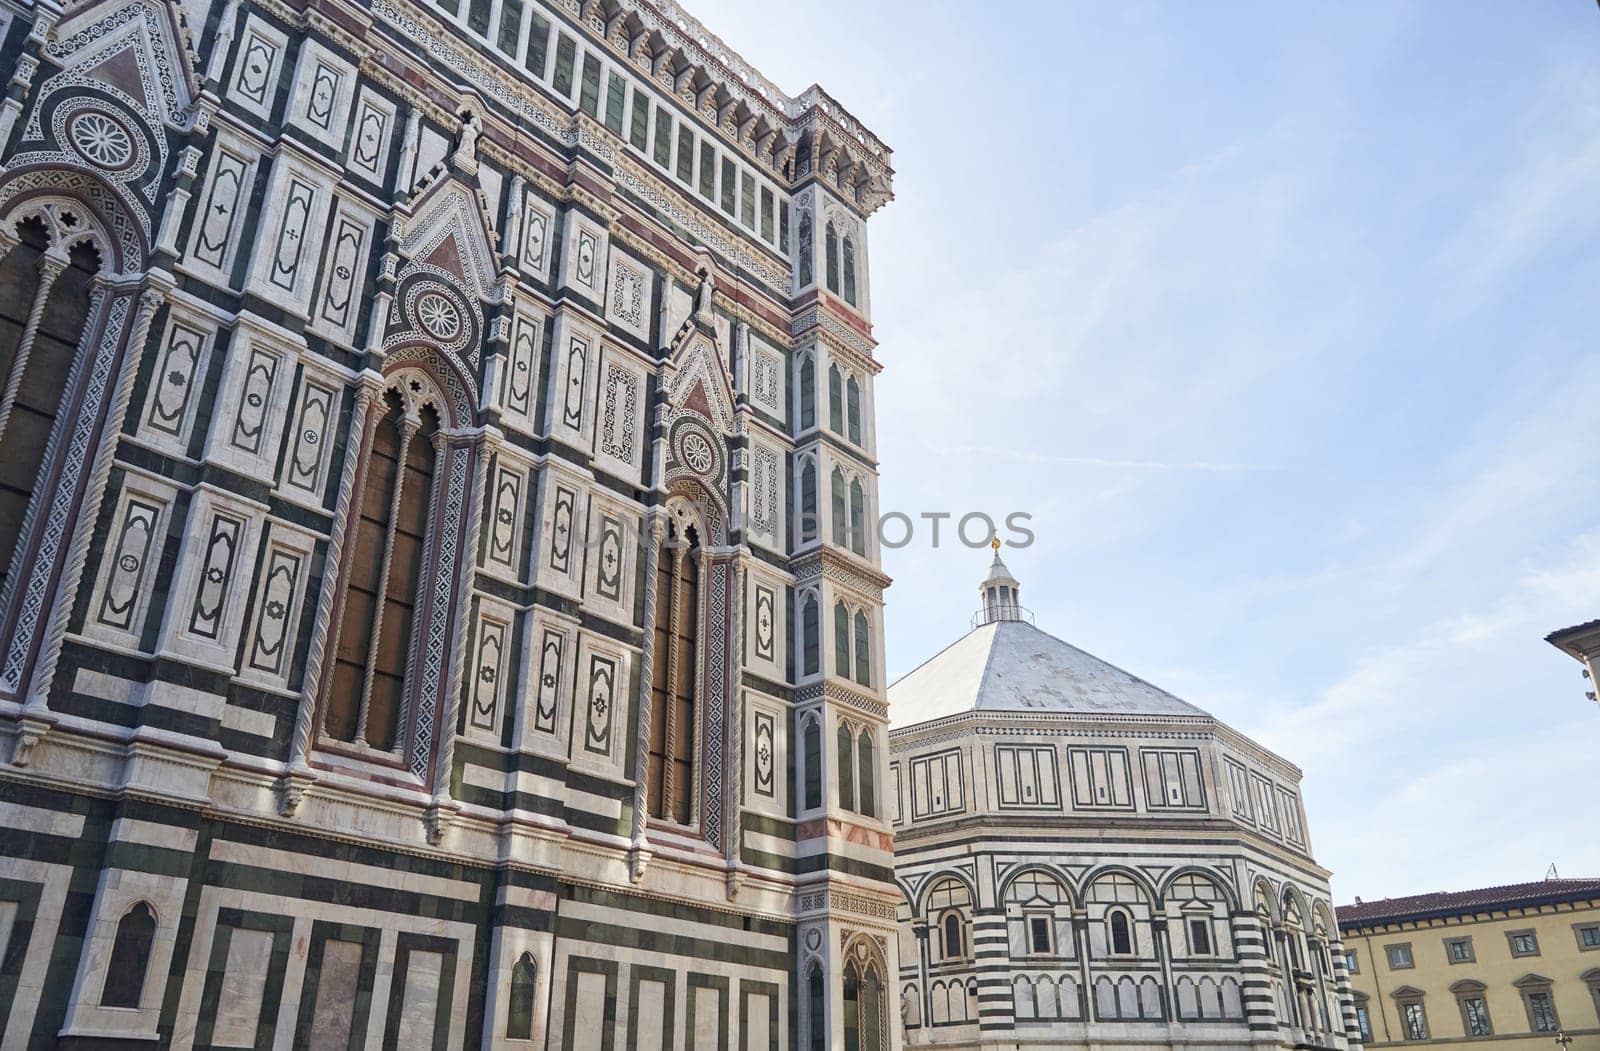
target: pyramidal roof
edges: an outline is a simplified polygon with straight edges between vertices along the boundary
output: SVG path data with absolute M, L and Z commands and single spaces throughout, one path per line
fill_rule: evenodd
M 1104 714 L 1134 714 L 1207 717 L 1208 713 L 1143 680 L 1032 625 L 1016 601 L 1016 592 L 991 592 L 996 575 L 992 572 L 979 589 L 985 603 L 980 625 L 889 687 L 889 714 L 893 728 L 899 728 L 972 711 Z M 1015 586 L 1015 579 L 1002 569 L 1006 583 Z M 997 550 L 994 565 L 1001 566 Z
M 981 625 L 889 687 L 889 711 L 892 725 L 897 728 L 971 711 L 996 711 L 1207 716 L 1201 709 L 1022 620 L 999 620 Z

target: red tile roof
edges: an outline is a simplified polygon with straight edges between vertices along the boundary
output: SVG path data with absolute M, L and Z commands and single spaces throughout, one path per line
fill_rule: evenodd
M 1337 922 L 1342 929 L 1385 923 L 1469 914 L 1498 909 L 1594 899 L 1600 899 L 1600 878 L 1550 879 L 1536 882 L 1492 887 L 1465 891 L 1437 892 L 1344 905 L 1337 908 Z

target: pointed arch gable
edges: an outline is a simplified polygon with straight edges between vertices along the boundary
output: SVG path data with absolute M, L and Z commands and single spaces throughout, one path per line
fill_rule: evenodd
M 83 78 L 95 80 L 139 100 L 153 118 L 181 129 L 192 123 L 191 105 L 200 93 L 197 57 L 188 45 L 179 5 L 141 0 L 92 0 L 62 17 L 44 51 L 49 58 Z
M 422 264 L 433 266 L 456 277 L 469 295 L 488 302 L 497 301 L 497 265 L 494 258 L 494 247 L 498 241 L 493 225 L 487 200 L 481 189 L 468 183 L 459 175 L 453 173 L 426 187 L 404 207 L 406 213 L 398 222 L 399 253 L 413 265 Z
M 678 350 L 674 358 L 675 370 L 667 389 L 668 402 L 678 409 L 691 409 L 704 415 L 724 434 L 732 434 L 735 429 L 731 379 L 715 342 L 701 333 L 697 333 Z

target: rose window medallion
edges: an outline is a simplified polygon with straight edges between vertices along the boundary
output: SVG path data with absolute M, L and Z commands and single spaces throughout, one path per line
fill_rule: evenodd
M 83 157 L 92 163 L 113 171 L 126 167 L 134 158 L 134 145 L 130 133 L 120 123 L 104 113 L 90 110 L 75 115 L 67 128 L 73 146 Z
M 461 319 L 455 306 L 441 294 L 431 293 L 422 297 L 417 306 L 418 318 L 423 328 L 432 336 L 441 340 L 452 340 L 460 333 Z

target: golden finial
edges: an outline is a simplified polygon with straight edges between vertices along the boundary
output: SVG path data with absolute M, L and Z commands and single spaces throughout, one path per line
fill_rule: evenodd
M 990 547 L 998 554 L 1001 547 L 1001 542 L 997 536 L 992 537 Z

